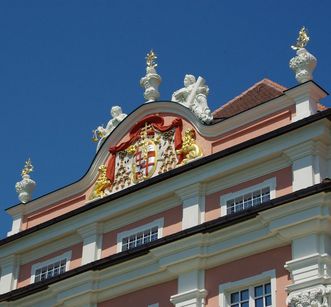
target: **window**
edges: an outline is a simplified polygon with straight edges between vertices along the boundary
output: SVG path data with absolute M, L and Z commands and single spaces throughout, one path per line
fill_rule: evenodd
M 237 291 L 230 294 L 230 306 L 233 307 L 250 307 L 248 306 L 263 307 L 272 306 L 271 293 L 271 283 L 270 282 L 263 284 Z
M 273 270 L 261 274 L 234 282 L 232 282 L 220 285 L 219 289 L 220 291 L 220 306 L 225 307 L 225 306 L 232 307 L 262 307 L 275 306 L 275 292 L 276 290 L 275 271 Z
M 163 219 L 159 219 L 150 223 L 118 234 L 117 239 L 117 251 L 119 252 L 127 250 L 150 242 L 156 240 L 162 236 L 163 223 Z
M 46 261 L 35 264 L 32 266 L 31 279 L 31 283 L 42 281 L 53 277 L 63 273 L 67 271 L 69 268 L 69 264 L 71 256 L 71 251 L 57 257 L 50 259 Z
M 231 193 L 221 196 L 221 214 L 222 216 L 233 213 L 241 211 L 254 206 L 257 206 L 275 197 L 275 189 L 276 181 L 274 177 L 270 179 L 265 181 L 258 185 L 255 185 L 246 189 L 244 189 L 234 193 Z

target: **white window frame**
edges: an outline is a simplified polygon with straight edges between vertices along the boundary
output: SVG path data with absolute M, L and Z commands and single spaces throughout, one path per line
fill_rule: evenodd
M 219 307 L 229 307 L 230 303 L 229 299 L 231 293 L 270 282 L 271 286 L 271 294 L 272 306 L 275 307 L 276 305 L 276 274 L 275 270 L 270 270 L 257 275 L 242 279 L 237 281 L 225 283 L 219 285 Z
M 161 238 L 163 234 L 163 230 L 164 220 L 163 218 L 160 218 L 149 223 L 123 232 L 117 234 L 117 252 L 121 252 L 122 250 L 122 242 L 123 238 L 128 237 L 135 234 L 143 231 L 147 229 L 150 229 L 157 226 L 158 228 L 158 238 Z
M 31 284 L 35 282 L 35 274 L 36 270 L 41 268 L 52 264 L 62 260 L 65 259 L 66 259 L 66 272 L 68 271 L 70 267 L 70 262 L 72 253 L 73 252 L 70 251 L 66 252 L 61 255 L 46 260 L 42 262 L 35 263 L 31 268 L 31 275 L 30 282 Z
M 276 177 L 272 177 L 272 178 L 266 180 L 260 183 L 241 190 L 223 195 L 220 198 L 221 212 L 221 216 L 223 216 L 227 215 L 227 203 L 228 201 L 244 195 L 247 194 L 252 193 L 257 190 L 261 190 L 264 188 L 268 188 L 269 186 L 270 192 L 270 199 L 272 199 L 276 197 Z

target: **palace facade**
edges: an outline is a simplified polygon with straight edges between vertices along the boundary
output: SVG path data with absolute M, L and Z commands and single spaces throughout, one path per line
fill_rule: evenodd
M 149 307 L 288 306 L 330 306 L 331 275 L 331 180 L 331 111 L 321 104 L 320 100 L 327 96 L 327 92 L 312 80 L 311 72 L 313 56 L 303 46 L 298 44 L 296 57 L 291 62 L 299 83 L 288 89 L 265 78 L 212 113 L 207 104 L 208 86 L 203 78 L 186 75 L 184 87 L 173 94 L 172 101 L 157 101 L 160 78 L 156 71 L 155 53 L 148 54 L 146 76 L 140 81 L 145 90 L 146 103 L 127 116 L 117 107 L 112 109 L 112 118 L 106 127 L 97 127 L 94 138 L 99 142 L 96 156 L 84 177 L 76 182 L 39 198 L 30 200 L 34 183 L 30 176 L 32 165 L 27 163 L 17 187 L 21 203 L 6 210 L 13 218 L 12 228 L 7 237 L 0 241 L 0 306 L 76 306 L 121 307 L 126 306 Z

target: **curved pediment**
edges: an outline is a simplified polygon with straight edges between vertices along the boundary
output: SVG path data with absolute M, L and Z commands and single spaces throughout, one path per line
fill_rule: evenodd
M 95 162 L 92 168 L 95 171 L 97 167 L 99 171 L 99 176 L 89 197 L 91 199 L 110 194 L 165 172 L 199 158 L 203 156 L 205 150 L 209 154 L 209 149 L 205 148 L 204 144 L 198 145 L 197 134 L 199 139 L 203 138 L 203 129 L 204 125 L 186 108 L 176 103 L 169 101 L 167 102 L 157 102 L 145 104 L 137 109 L 124 119 L 108 137 L 99 149 Z

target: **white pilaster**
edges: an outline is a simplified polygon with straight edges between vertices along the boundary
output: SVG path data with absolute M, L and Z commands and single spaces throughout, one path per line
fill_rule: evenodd
M 21 213 L 19 213 L 13 216 L 12 229 L 7 234 L 7 236 L 10 236 L 17 233 L 21 231 L 22 219 L 23 217 Z
M 0 280 L 0 294 L 6 293 L 12 290 L 16 289 L 17 282 L 18 268 L 18 259 L 16 255 L 11 255 L 0 260 L 1 277 Z
M 207 295 L 207 291 L 204 287 L 204 270 L 194 270 L 192 271 L 183 273 L 178 276 L 178 294 L 171 296 L 170 301 L 177 307 L 205 307 L 205 298 Z
M 11 216 L 13 220 L 12 224 L 12 228 L 11 231 L 8 232 L 7 235 L 8 236 L 15 234 L 21 231 L 22 222 L 24 214 L 25 205 L 19 205 L 19 206 L 11 208 L 8 210 L 7 211 Z
M 315 301 L 322 305 L 315 305 L 318 306 L 330 306 L 330 297 L 331 283 L 330 279 L 331 273 L 331 239 L 327 233 L 316 233 L 295 239 L 292 242 L 292 259 L 286 263 L 285 267 L 291 274 L 292 281 L 293 283 L 286 288 L 289 293 L 287 303 L 291 306 L 298 306 L 305 301 L 310 303 L 306 306 L 309 306 Z
M 101 258 L 101 245 L 102 237 L 101 232 L 100 225 L 96 223 L 95 223 L 88 225 L 79 229 L 78 228 L 78 232 L 81 236 L 83 240 L 82 266 L 83 265 L 92 262 Z
M 295 101 L 296 111 L 296 115 L 294 116 L 292 121 L 294 122 L 317 113 L 317 104 L 321 98 L 323 98 L 328 94 L 313 82 L 309 81 L 291 89 L 285 91 L 285 95 L 289 97 Z
M 292 186 L 293 192 L 313 185 L 321 182 L 325 178 L 327 177 L 327 168 L 326 163 L 327 147 L 320 142 L 313 141 L 309 141 L 288 149 L 284 153 L 288 156 L 292 163 L 292 173 L 293 179 Z
M 186 229 L 195 226 L 204 222 L 205 210 L 205 189 L 204 185 L 197 183 L 175 191 L 176 194 L 181 198 L 183 211 L 182 229 Z

